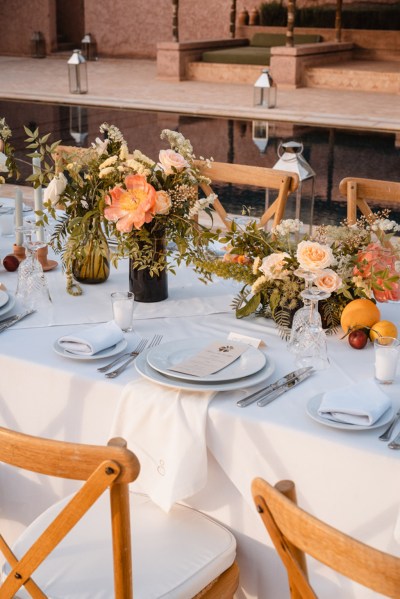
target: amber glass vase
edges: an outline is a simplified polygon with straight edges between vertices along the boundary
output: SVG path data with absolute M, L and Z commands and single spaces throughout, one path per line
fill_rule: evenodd
M 72 274 L 77 281 L 84 284 L 98 284 L 104 282 L 108 279 L 110 272 L 110 253 L 106 237 L 101 227 L 100 223 L 94 223 L 92 227 L 87 230 L 85 235 L 80 239 L 78 243 L 76 238 L 71 238 L 70 242 L 76 245 L 72 262 Z

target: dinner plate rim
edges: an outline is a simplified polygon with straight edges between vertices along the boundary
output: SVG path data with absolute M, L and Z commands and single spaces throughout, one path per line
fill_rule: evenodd
M 257 348 L 249 345 L 247 349 L 257 352 L 257 356 L 262 360 L 262 364 L 256 369 L 245 374 L 233 377 L 225 378 L 218 378 L 218 375 L 224 376 L 222 373 L 223 369 L 211 375 L 200 377 L 168 370 L 166 367 L 162 369 L 155 364 L 153 356 L 153 364 L 150 357 L 159 352 L 168 351 L 168 346 L 179 351 L 179 345 L 183 351 L 186 346 L 194 343 L 195 346 L 204 344 L 204 348 L 216 339 L 203 337 L 205 338 L 198 338 L 194 341 L 191 339 L 182 339 L 169 342 L 149 349 L 146 355 L 147 361 L 151 368 L 170 378 L 182 380 L 195 383 L 214 383 L 231 382 L 245 378 L 257 373 L 265 366 L 267 359 L 266 355 Z M 201 347 L 195 347 L 195 351 L 200 351 Z M 237 359 L 243 357 L 245 352 Z M 232 366 L 236 361 L 226 367 Z
M 82 361 L 95 360 L 106 358 L 116 355 L 122 351 L 127 347 L 128 343 L 126 339 L 123 339 L 113 346 L 112 347 L 92 355 L 82 355 L 74 354 L 61 347 L 58 343 L 60 338 L 55 340 L 53 344 L 53 349 L 57 354 L 69 359 L 73 359 Z
M 147 361 L 147 352 L 150 350 L 148 349 L 140 353 L 137 357 L 134 363 L 138 373 L 145 378 L 163 386 L 175 388 L 184 389 L 191 391 L 230 391 L 253 386 L 263 382 L 272 375 L 275 370 L 275 362 L 268 356 L 266 356 L 266 362 L 264 367 L 259 371 L 252 375 L 231 382 L 209 383 L 193 383 L 179 379 L 175 379 L 168 377 L 157 371 L 151 368 Z
M 392 404 L 374 424 L 368 426 L 338 422 L 324 418 L 318 414 L 318 408 L 321 402 L 324 393 L 319 393 L 308 400 L 306 407 L 306 412 L 310 418 L 319 423 L 332 428 L 351 431 L 364 431 L 373 429 L 388 424 L 394 415 L 394 407 Z
M 2 308 L 6 306 L 10 299 L 10 295 L 7 290 L 1 289 L 0 290 L 0 308 Z M 1 297 L 2 293 L 4 293 L 6 297 L 5 301 L 2 304 L 1 301 Z
M 16 301 L 14 294 L 12 294 L 7 291 L 9 298 L 7 302 L 1 307 L 0 308 L 0 317 L 5 315 L 13 309 L 15 305 Z

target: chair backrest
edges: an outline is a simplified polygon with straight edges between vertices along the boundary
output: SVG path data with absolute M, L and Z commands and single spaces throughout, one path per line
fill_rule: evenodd
M 258 511 L 287 570 L 292 599 L 316 599 L 317 597 L 308 580 L 304 554 L 307 554 L 341 574 L 377 592 L 389 597 L 399 597 L 400 587 L 400 558 L 382 552 L 360 542 L 330 526 L 307 513 L 297 506 L 293 481 L 281 481 L 273 487 L 260 477 L 252 481 L 252 495 Z
M 77 480 L 85 482 L 51 523 L 22 557 L 18 560 L 2 536 L 0 536 L 0 548 L 11 567 L 11 571 L 0 586 L 0 598 L 5 599 L 14 596 L 22 585 L 35 598 L 42 599 L 46 597 L 31 578 L 36 569 L 85 514 L 106 489 L 110 489 L 111 507 L 110 512 L 112 532 L 115 597 L 129 599 L 133 597 L 128 484 L 137 478 L 140 468 L 139 463 L 135 455 L 127 449 L 125 440 L 117 438 L 110 440 L 108 446 L 97 446 L 63 442 L 35 437 L 0 428 L 0 461 L 15 467 L 50 476 Z
M 260 226 L 263 226 L 274 216 L 273 224 L 275 226 L 281 222 L 285 211 L 288 195 L 297 189 L 298 185 L 298 177 L 296 174 L 269 168 L 253 166 L 215 162 L 195 161 L 203 175 L 211 180 L 211 185 L 204 183 L 200 185 L 204 193 L 208 195 L 213 192 L 211 186 L 213 182 L 219 182 L 258 187 L 266 189 L 273 189 L 278 191 L 278 195 L 274 202 L 267 208 L 261 217 L 259 222 Z M 231 228 L 232 222 L 218 198 L 214 203 L 214 208 L 227 228 Z
M 374 202 L 382 203 L 389 206 L 398 204 L 400 207 L 400 182 L 396 182 L 359 178 L 347 177 L 342 180 L 339 185 L 340 194 L 347 197 L 347 220 L 349 224 L 354 224 L 357 219 L 357 208 L 368 218 L 373 214 L 366 200 Z

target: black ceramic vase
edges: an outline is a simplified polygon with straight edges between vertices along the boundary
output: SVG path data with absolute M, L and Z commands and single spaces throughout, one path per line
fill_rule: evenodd
M 151 276 L 149 269 L 145 268 L 139 269 L 134 266 L 134 260 L 130 257 L 129 264 L 129 289 L 134 293 L 135 301 L 146 303 L 160 302 L 168 298 L 168 276 L 167 269 L 163 269 L 158 275 Z M 165 250 L 166 246 L 165 237 L 155 237 L 153 241 L 156 259 L 165 254 Z

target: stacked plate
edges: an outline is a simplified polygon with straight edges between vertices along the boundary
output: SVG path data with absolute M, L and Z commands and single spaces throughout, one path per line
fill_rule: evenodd
M 15 302 L 16 301 L 14 295 L 13 295 L 6 291 L 2 290 L 0 290 L 0 320 L 14 308 Z
M 266 380 L 274 372 L 274 366 L 271 360 L 261 351 L 253 347 L 249 346 L 241 356 L 231 364 L 215 373 L 204 377 L 199 377 L 170 370 L 179 363 L 194 356 L 204 349 L 213 340 L 207 339 L 185 339 L 163 344 L 144 351 L 136 358 L 135 365 L 138 372 L 147 379 L 165 386 L 193 390 L 215 390 L 224 391 L 250 387 Z

